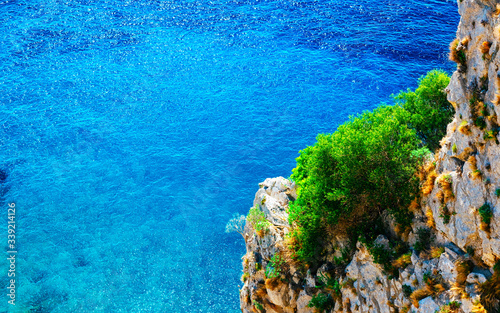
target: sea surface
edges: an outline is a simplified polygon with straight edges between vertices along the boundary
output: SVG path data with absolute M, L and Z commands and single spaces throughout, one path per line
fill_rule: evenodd
M 435 67 L 452 73 L 456 65 L 447 60 L 448 44 L 454 39 L 459 18 L 454 0 L 320 0 L 298 1 L 276 0 L 97 0 L 0 0 L 0 177 L 1 211 L 0 312 L 239 312 L 239 280 L 242 273 L 241 257 L 245 252 L 243 238 L 236 233 L 224 233 L 226 223 L 234 213 L 247 214 L 259 183 L 269 177 L 290 176 L 298 151 L 315 142 L 316 134 L 332 132 L 350 116 L 374 108 L 382 102 L 391 103 L 391 94 L 416 85 L 419 77 Z M 16 203 L 16 302 L 16 306 L 8 305 L 7 205 L 11 201 Z

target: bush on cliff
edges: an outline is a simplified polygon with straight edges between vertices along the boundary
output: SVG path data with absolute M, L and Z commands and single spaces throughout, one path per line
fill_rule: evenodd
M 445 72 L 438 70 L 434 70 L 429 72 L 426 76 L 419 79 L 419 86 L 414 92 L 409 89 L 405 92 L 401 92 L 394 97 L 395 101 L 411 114 L 409 122 L 409 126 L 416 130 L 417 134 L 432 152 L 439 148 L 439 143 L 446 133 L 446 125 L 451 122 L 454 111 L 453 106 L 447 100 L 447 96 L 444 90 L 450 82 L 450 78 Z
M 415 174 L 424 158 L 429 152 L 427 148 L 422 146 L 422 137 L 426 144 L 435 144 L 436 135 L 445 133 L 447 110 L 439 110 L 435 102 L 443 88 L 443 72 L 432 72 L 420 81 L 421 84 L 413 96 L 408 92 L 394 98 L 405 100 L 393 106 L 384 105 L 371 112 L 366 112 L 356 117 L 352 117 L 332 134 L 318 134 L 317 143 L 301 151 L 291 178 L 295 181 L 298 187 L 298 198 L 289 206 L 289 221 L 294 226 L 291 243 L 295 258 L 301 261 L 310 262 L 321 257 L 326 231 L 342 232 L 354 234 L 371 233 L 370 225 L 387 209 L 403 228 L 411 223 L 412 216 L 407 208 L 418 193 L 418 179 Z M 424 118 L 416 117 L 417 113 L 425 112 L 436 113 L 437 110 L 441 115 L 428 119 L 429 126 Z M 443 121 L 443 125 L 438 125 L 437 121 Z

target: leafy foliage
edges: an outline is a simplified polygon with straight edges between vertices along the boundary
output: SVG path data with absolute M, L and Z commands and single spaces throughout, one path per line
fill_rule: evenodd
M 402 290 L 405 297 L 408 298 L 410 297 L 413 291 L 411 287 L 412 286 L 406 285 L 408 284 L 403 284 L 402 286 Z
M 298 199 L 289 206 L 290 222 L 298 226 L 294 234 L 300 244 L 297 257 L 303 260 L 311 260 L 321 253 L 319 239 L 326 225 L 337 225 L 342 218 L 345 225 L 349 223 L 349 217 L 360 217 L 366 214 L 371 218 L 387 208 L 394 214 L 399 223 L 408 224 L 411 219 L 406 209 L 417 190 L 418 182 L 414 175 L 419 161 L 418 155 L 412 154 L 418 147 L 420 140 L 416 137 L 415 132 L 407 127 L 406 122 L 408 115 L 400 106 L 382 106 L 371 112 L 366 112 L 341 126 L 332 135 L 319 135 L 315 145 L 302 150 L 292 176 L 299 186 Z
M 261 233 L 262 234 L 266 232 L 269 228 L 270 223 L 266 218 L 264 212 L 261 211 L 257 205 L 250 209 L 246 219 L 254 229 L 257 233 Z
M 314 296 L 313 296 L 307 306 L 311 308 L 314 308 L 320 312 L 324 312 L 324 311 L 332 309 L 334 306 L 334 301 L 330 294 L 326 294 L 320 293 Z
M 420 137 L 432 152 L 440 146 L 439 142 L 444 136 L 446 132 L 446 126 L 451 121 L 454 111 L 453 107 L 447 100 L 447 96 L 444 90 L 449 83 L 450 79 L 448 75 L 444 72 L 439 70 L 432 70 L 424 77 L 420 78 L 418 87 L 414 92 L 410 90 L 400 93 L 394 97 L 397 102 L 411 114 L 410 123 L 410 127 L 415 129 Z
M 283 257 L 279 254 L 277 253 L 275 254 L 274 254 L 269 263 L 266 267 L 265 273 L 267 278 L 276 278 L 280 277 L 282 272 L 283 272 L 283 266 L 285 265 L 285 261 Z
M 419 228 L 417 231 L 417 238 L 418 238 L 414 246 L 415 251 L 418 253 L 422 251 L 430 248 L 430 245 L 432 241 L 431 233 L 430 229 L 424 228 Z
M 482 220 L 484 223 L 489 225 L 491 221 L 491 219 L 493 215 L 492 209 L 489 203 L 485 203 L 478 210 Z
M 446 99 L 446 95 L 443 91 L 449 81 L 449 77 L 442 71 L 432 71 L 426 76 L 420 79 L 420 85 L 414 92 L 409 90 L 394 97 L 397 103 L 393 106 L 383 105 L 370 112 L 366 112 L 350 119 L 332 134 L 319 134 L 315 144 L 301 151 L 291 177 L 298 186 L 298 197 L 289 207 L 289 220 L 293 227 L 291 245 L 295 259 L 309 263 L 321 258 L 326 238 L 324 234 L 328 231 L 349 234 L 354 241 L 362 234 L 361 240 L 372 240 L 365 237 L 376 235 L 371 227 L 383 211 L 391 213 L 402 230 L 411 223 L 412 213 L 407 209 L 417 194 L 419 181 L 415 174 L 423 161 L 430 153 L 424 143 L 432 149 L 438 147 L 454 109 Z
M 328 275 L 319 274 L 319 282 L 320 284 L 315 288 L 325 289 L 325 290 L 333 292 L 333 294 L 340 298 L 341 294 L 341 287 L 338 281 L 335 277 L 327 276 Z

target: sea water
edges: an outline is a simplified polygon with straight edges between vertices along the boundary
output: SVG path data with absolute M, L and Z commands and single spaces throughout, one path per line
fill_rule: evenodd
M 454 0 L 320 0 L 298 1 L 276 0 L 94 0 L 0 0 L 0 168 L 6 179 L 1 179 L 2 208 L 1 243 L 4 257 L 0 264 L 0 312 L 239 312 L 241 257 L 245 252 L 244 241 L 237 233 L 225 234 L 225 225 L 234 213 L 247 214 L 259 183 L 267 177 L 290 176 L 298 151 L 313 143 L 317 134 L 332 132 L 351 115 L 372 109 L 383 102 L 391 103 L 390 94 L 417 85 L 417 78 L 436 67 L 451 73 L 456 66 L 447 60 L 448 45 L 454 38 L 459 18 Z M 8 304 L 9 268 L 7 239 L 8 202 L 16 205 L 15 306 Z

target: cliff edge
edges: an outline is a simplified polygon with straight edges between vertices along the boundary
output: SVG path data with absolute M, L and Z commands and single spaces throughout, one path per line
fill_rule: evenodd
M 387 227 L 392 230 L 388 236 L 380 235 L 372 246 L 357 242 L 351 253 L 342 254 L 348 244 L 344 237 L 331 239 L 332 253 L 324 255 L 322 263 L 312 268 L 291 261 L 286 235 L 291 231 L 287 210 L 289 203 L 297 198 L 295 184 L 281 177 L 264 180 L 254 199 L 253 215 L 248 217 L 243 233 L 247 251 L 243 258 L 243 286 L 239 293 L 242 312 L 434 312 L 500 312 L 500 210 L 500 145 L 499 141 L 500 121 L 500 60 L 497 56 L 500 46 L 500 5 L 494 1 L 474 0 L 458 0 L 461 18 L 456 39 L 450 44 L 450 58 L 458 64 L 446 90 L 448 99 L 455 109 L 455 114 L 441 143 L 441 148 L 427 164 L 422 179 L 422 196 L 412 209 L 415 216 L 410 230 L 400 235 L 388 216 L 385 220 Z M 392 258 L 388 257 L 398 247 L 392 238 L 399 238 L 410 247 L 407 253 Z

